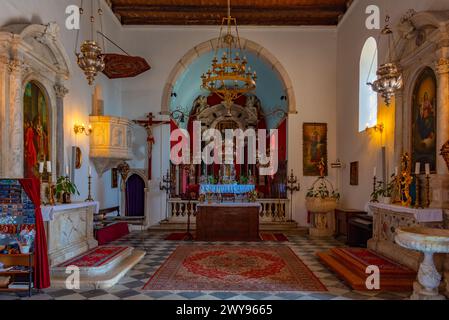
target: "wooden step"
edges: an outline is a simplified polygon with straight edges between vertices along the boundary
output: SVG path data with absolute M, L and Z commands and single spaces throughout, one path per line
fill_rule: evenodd
M 342 248 L 335 248 L 330 251 L 333 256 L 337 258 L 340 262 L 352 270 L 362 276 L 366 274 L 365 272 L 368 265 L 350 255 Z M 397 269 L 392 269 L 380 268 L 381 275 L 385 278 L 393 278 L 416 279 L 416 272 L 393 261 L 385 257 L 379 255 L 374 252 L 370 251 L 371 253 L 388 262 L 396 266 L 402 270 L 398 271 Z M 367 250 L 365 249 L 357 249 L 358 250 Z
M 368 276 L 365 272 L 361 273 L 359 267 L 350 265 L 347 260 L 342 259 L 340 256 L 336 256 L 331 249 L 331 251 L 323 252 L 316 254 L 322 263 L 334 272 L 352 288 L 352 289 L 360 291 L 374 291 L 368 289 L 366 286 L 366 281 Z M 413 283 L 416 278 L 400 278 L 395 276 L 389 277 L 381 274 L 380 279 L 380 290 L 376 291 L 405 292 L 409 292 L 413 291 Z

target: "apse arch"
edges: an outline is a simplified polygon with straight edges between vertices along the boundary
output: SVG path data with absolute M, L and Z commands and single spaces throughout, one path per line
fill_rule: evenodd
M 196 46 L 187 52 L 176 64 L 169 75 L 163 90 L 161 112 L 161 114 L 170 114 L 170 109 L 172 93 L 177 81 L 195 60 L 206 54 L 215 50 L 218 42 L 218 37 L 204 42 Z M 287 101 L 287 109 L 288 113 L 297 113 L 296 98 L 291 79 L 285 69 L 275 56 L 266 49 L 257 43 L 241 37 L 241 43 L 242 49 L 252 54 L 270 67 L 275 72 L 282 83 Z

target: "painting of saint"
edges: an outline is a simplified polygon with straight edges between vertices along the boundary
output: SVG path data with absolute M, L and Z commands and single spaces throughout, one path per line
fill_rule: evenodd
M 46 97 L 45 96 L 41 88 L 33 82 L 31 82 L 26 85 L 24 95 L 24 151 L 24 174 L 25 178 L 39 177 L 38 166 L 38 162 L 50 161 L 49 124 L 49 117 Z
M 323 171 L 325 176 L 328 176 L 327 153 L 327 124 L 304 123 L 303 128 L 303 172 L 304 176 L 320 176 Z M 322 172 L 320 174 L 320 168 Z
M 419 76 L 415 85 L 412 101 L 413 114 L 412 133 L 412 158 L 413 168 L 415 163 L 419 162 L 424 164 L 429 162 L 432 172 L 436 172 L 436 156 L 437 152 L 436 137 L 436 120 L 437 114 L 436 109 L 437 93 L 436 76 L 432 69 L 426 68 Z

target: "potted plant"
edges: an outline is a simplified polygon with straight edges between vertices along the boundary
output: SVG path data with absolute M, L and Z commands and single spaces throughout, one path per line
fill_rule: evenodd
M 380 198 L 382 198 L 382 202 L 386 204 L 391 204 L 392 202 L 391 200 L 394 192 L 395 186 L 395 181 L 394 179 L 389 182 L 390 183 L 385 184 L 381 181 L 377 182 L 376 189 L 372 192 L 371 197 L 371 202 L 379 202 Z
M 75 184 L 70 181 L 69 177 L 66 177 L 62 176 L 57 179 L 56 188 L 56 195 L 61 201 L 63 204 L 71 203 L 71 194 L 75 194 L 79 195 L 80 194 Z
M 316 180 L 312 186 L 308 191 L 306 197 L 306 206 L 308 211 L 311 212 L 323 213 L 330 212 L 336 209 L 338 200 L 340 199 L 340 194 L 334 190 L 332 183 L 325 178 L 321 177 Z

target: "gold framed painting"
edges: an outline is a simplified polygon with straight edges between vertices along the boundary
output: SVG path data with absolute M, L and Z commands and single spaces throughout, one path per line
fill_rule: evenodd
M 431 68 L 427 67 L 419 75 L 415 83 L 412 99 L 412 110 L 413 114 L 412 123 L 412 161 L 411 165 L 413 169 L 417 162 L 424 164 L 430 164 L 431 173 L 436 173 L 437 145 L 437 82 L 435 73 Z
M 303 176 L 320 176 L 320 164 L 324 164 L 324 176 L 328 176 L 328 166 L 327 143 L 327 123 L 303 123 Z

